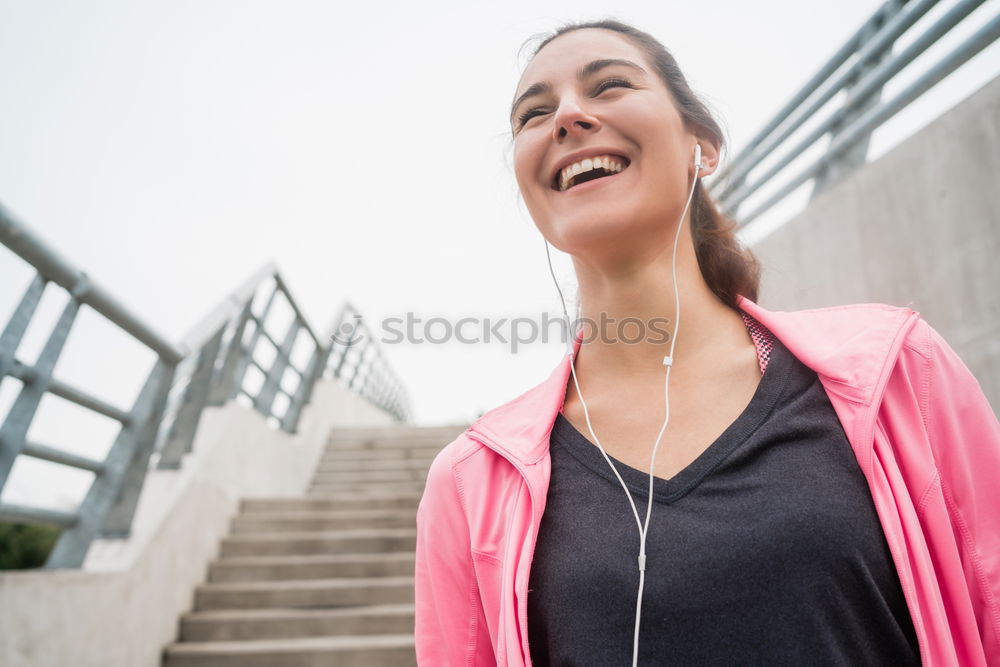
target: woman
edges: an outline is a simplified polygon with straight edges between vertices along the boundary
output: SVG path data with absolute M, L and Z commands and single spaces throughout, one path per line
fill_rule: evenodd
M 420 665 L 823 664 L 1000 665 L 1000 436 L 1000 426 L 974 377 L 937 333 L 913 310 L 871 303 L 793 312 L 771 312 L 756 305 L 759 269 L 698 181 L 716 170 L 723 141 L 719 127 L 692 92 L 669 53 L 651 36 L 616 21 L 569 25 L 542 42 L 521 77 L 511 111 L 516 177 L 527 208 L 545 239 L 574 258 L 583 321 L 619 323 L 601 331 L 578 332 L 570 352 L 545 382 L 482 416 L 433 460 L 419 509 L 416 572 L 416 650 Z

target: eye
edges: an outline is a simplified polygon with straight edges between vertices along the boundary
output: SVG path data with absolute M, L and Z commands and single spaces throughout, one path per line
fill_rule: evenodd
M 599 83 L 595 89 L 594 95 L 600 94 L 611 88 L 618 87 L 633 88 L 632 84 L 627 80 L 619 78 L 609 78 Z
M 522 126 L 532 118 L 539 115 L 543 115 L 545 113 L 542 109 L 538 108 L 531 108 L 526 111 L 518 116 L 519 126 Z

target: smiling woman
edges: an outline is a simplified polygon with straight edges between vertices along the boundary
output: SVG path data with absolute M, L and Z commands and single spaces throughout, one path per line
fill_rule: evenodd
M 724 144 L 720 127 L 691 90 L 671 54 L 650 35 L 616 21 L 567 25 L 540 43 L 517 85 L 510 113 L 518 188 L 544 240 L 570 255 L 579 282 L 578 324 L 670 321 L 669 338 L 609 336 L 605 326 L 587 336 L 580 326 L 568 353 L 546 381 L 485 414 L 436 455 L 417 514 L 416 651 L 420 665 L 796 665 L 807 664 L 1000 665 L 1000 492 L 992 481 L 1000 472 L 1000 427 L 975 378 L 935 330 L 912 309 L 881 304 L 858 304 L 791 312 L 771 311 L 757 305 L 760 265 L 735 237 L 735 223 L 719 213 L 700 180 L 716 171 Z
M 567 193 L 566 202 L 595 188 L 578 188 L 582 184 L 603 176 L 609 186 L 616 180 L 629 181 L 623 172 L 631 166 L 633 154 L 644 161 L 635 192 L 656 193 L 660 196 L 646 198 L 646 211 L 622 210 L 622 199 L 607 213 L 622 221 L 677 219 L 685 183 L 675 177 L 686 172 L 681 164 L 700 142 L 706 164 L 701 177 L 714 172 L 725 143 L 721 127 L 691 89 L 672 56 L 652 36 L 614 21 L 566 27 L 542 42 L 535 53 L 546 51 L 546 59 L 536 57 L 524 72 L 510 114 L 515 146 L 515 169 L 520 190 L 539 229 L 555 246 L 572 254 L 572 241 L 587 242 L 571 220 L 554 229 L 550 221 L 563 198 L 551 198 L 544 188 Z M 699 181 L 695 186 L 690 219 L 694 252 L 709 289 L 734 310 L 738 293 L 755 301 L 761 272 L 754 254 L 743 248 L 735 236 L 736 224 L 722 216 Z M 583 212 L 592 231 L 602 232 L 594 206 L 575 207 L 576 212 Z M 577 150 L 554 152 L 550 145 L 554 137 L 556 144 L 569 145 Z M 603 227 L 621 244 L 621 229 Z M 633 237 L 644 238 L 643 228 L 633 227 Z M 602 146 L 614 136 L 615 147 Z M 659 225 L 661 234 L 671 230 Z M 586 142 L 573 140 L 585 135 Z

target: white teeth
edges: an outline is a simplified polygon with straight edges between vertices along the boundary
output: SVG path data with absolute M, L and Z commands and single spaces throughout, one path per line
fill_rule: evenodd
M 559 186 L 560 191 L 564 191 L 570 187 L 569 182 L 578 174 L 599 168 L 614 173 L 621 172 L 625 166 L 614 157 L 609 155 L 604 155 L 591 158 L 586 158 L 565 167 L 560 171 Z

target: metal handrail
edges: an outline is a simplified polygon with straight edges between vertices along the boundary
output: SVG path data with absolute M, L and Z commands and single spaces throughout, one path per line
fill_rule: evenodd
M 939 0 L 887 0 L 792 98 L 728 165 L 719 171 L 709 189 L 725 214 L 743 227 L 759 217 L 809 180 L 813 181 L 811 200 L 840 180 L 853 169 L 865 163 L 871 133 L 906 106 L 1000 37 L 1000 16 L 995 16 L 971 36 L 952 50 L 893 98 L 880 104 L 882 86 L 969 16 L 985 0 L 961 0 L 901 51 L 892 54 L 893 44 L 936 4 Z M 830 135 L 830 142 L 824 154 L 798 170 L 762 202 L 749 211 L 741 212 L 748 199 L 776 180 L 790 164 L 825 135 Z M 844 102 L 801 140 L 784 150 L 781 157 L 751 181 L 749 177 L 754 169 L 785 146 L 786 140 L 843 89 L 847 94 Z M 841 73 L 836 73 L 854 55 L 855 61 Z
M 0 429 L 0 494 L 18 456 L 24 455 L 90 471 L 96 477 L 75 513 L 0 502 L 0 520 L 59 525 L 63 530 L 44 567 L 73 568 L 81 566 L 93 539 L 128 537 L 143 483 L 151 466 L 161 469 L 178 468 L 185 453 L 190 452 L 204 408 L 244 397 L 272 426 L 295 433 L 303 407 L 309 402 L 316 379 L 328 375 L 340 378 L 345 359 L 353 351 L 371 349 L 375 338 L 336 346 L 333 332 L 320 338 L 307 322 L 274 263 L 266 263 L 202 319 L 176 345 L 165 339 L 0 207 L 0 242 L 36 269 L 36 273 L 0 336 L 0 377 L 16 377 L 22 385 Z M 130 410 L 122 410 L 52 376 L 79 309 L 85 303 L 154 352 L 157 358 Z M 121 428 L 104 460 L 96 460 L 25 439 L 43 397 L 47 392 L 120 422 Z M 403 422 L 409 415 L 405 391 L 375 346 L 380 365 L 360 371 L 355 367 L 348 387 Z M 70 297 L 34 365 L 24 363 L 14 356 L 49 282 L 66 289 Z M 280 337 L 267 330 L 268 317 L 278 297 L 285 299 L 294 317 Z M 293 353 L 303 334 L 311 350 L 308 361 L 300 368 L 293 363 Z M 260 345 L 271 345 L 275 351 L 273 362 L 267 368 L 254 357 Z M 257 392 L 250 392 L 244 384 L 251 366 L 265 378 Z M 339 327 L 347 314 L 361 318 L 354 307 L 345 302 L 334 325 Z M 267 294 L 261 312 L 254 312 L 255 296 Z M 293 387 L 282 386 L 288 370 L 297 378 Z M 353 387 L 357 376 L 364 380 L 358 388 Z

